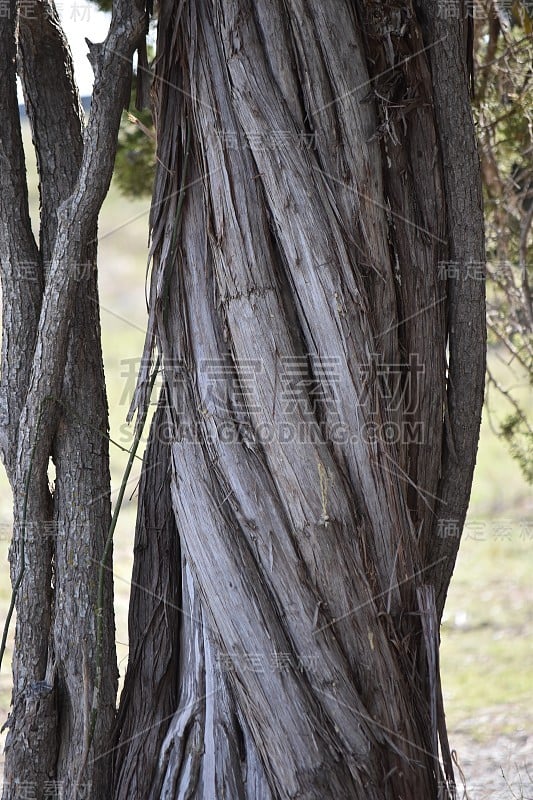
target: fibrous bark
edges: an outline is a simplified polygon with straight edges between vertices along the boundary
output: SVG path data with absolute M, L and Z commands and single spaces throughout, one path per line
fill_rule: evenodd
M 470 114 L 463 19 L 440 19 L 438 7 L 337 0 L 334 9 L 316 0 L 166 0 L 160 9 L 155 97 L 159 165 L 152 212 L 153 262 L 147 356 L 156 345 L 163 359 L 164 389 L 145 458 L 136 541 L 128 672 L 111 742 L 115 675 L 110 578 L 104 593 L 104 666 L 96 664 L 96 579 L 109 521 L 106 413 L 99 344 L 94 253 L 97 214 L 109 183 L 120 110 L 127 92 L 131 55 L 144 29 L 144 9 L 117 2 L 107 43 L 90 48 L 97 81 L 84 143 L 69 57 L 52 7 L 43 1 L 38 24 L 20 21 L 20 59 L 41 178 L 42 221 L 39 248 L 31 235 L 13 66 L 16 54 L 15 7 L 0 20 L 2 92 L 1 176 L 3 315 L 1 444 L 16 503 L 11 575 L 17 591 L 17 632 L 5 799 L 30 783 L 42 799 L 52 779 L 73 797 L 79 780 L 91 797 L 294 798 L 350 797 L 368 800 L 447 796 L 453 779 L 438 673 L 438 626 L 466 512 L 478 437 L 484 365 L 483 285 L 468 280 L 467 263 L 484 258 L 478 166 Z M 58 100 L 44 76 L 51 63 L 64 76 L 56 87 L 73 145 L 70 157 L 61 150 L 61 126 L 48 120 Z M 465 267 L 458 280 L 445 278 L 438 267 L 449 258 Z M 91 711 L 99 711 L 92 753 L 84 753 Z M 149 380 L 142 374 L 135 404 L 142 412 Z M 50 456 L 58 469 L 53 495 L 46 481 Z M 20 281 L 21 264 L 34 264 L 33 281 Z M 453 537 L 443 538 L 443 523 L 453 523 Z M 14 336 L 19 325 L 27 334 L 22 344 Z
M 155 89 L 159 168 L 152 209 L 153 263 L 147 355 L 155 344 L 163 357 L 169 456 L 157 479 L 145 480 L 143 493 L 160 486 L 174 512 L 176 531 L 164 530 L 167 544 L 180 536 L 181 564 L 171 591 L 180 587 L 181 620 L 144 634 L 148 657 L 179 631 L 180 650 L 175 714 L 168 720 L 168 692 L 160 711 L 149 709 L 161 746 L 132 744 L 129 735 L 141 715 L 141 685 L 122 699 L 129 726 L 116 734 L 115 797 L 126 798 L 135 762 L 142 758 L 144 791 L 148 797 L 248 798 L 345 797 L 369 800 L 446 796 L 453 781 L 438 672 L 438 623 L 458 544 L 441 540 L 439 519 L 454 519 L 458 533 L 465 518 L 479 426 L 484 349 L 482 285 L 449 287 L 438 266 L 448 258 L 481 260 L 483 253 L 479 178 L 468 98 L 462 19 L 441 24 L 435 6 L 423 13 L 411 5 L 287 0 L 199 0 L 161 4 Z M 136 574 L 143 574 L 162 543 L 155 535 L 136 554 Z M 134 588 L 129 632 L 136 634 L 136 606 L 145 588 Z M 129 667 L 132 683 L 143 645 L 138 631 L 135 661 Z M 137 399 L 140 408 L 146 401 L 142 374 Z M 461 135 L 464 153 L 455 159 Z

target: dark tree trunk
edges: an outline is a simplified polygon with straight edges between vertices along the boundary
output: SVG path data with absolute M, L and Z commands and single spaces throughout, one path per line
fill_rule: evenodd
M 163 358 L 165 389 L 145 458 L 129 624 L 131 656 L 116 729 L 114 774 L 115 798 L 357 798 L 375 800 L 446 797 L 453 779 L 438 673 L 438 627 L 468 502 L 479 429 L 484 377 L 484 286 L 468 278 L 467 263 L 483 261 L 483 227 L 478 165 L 469 102 L 463 20 L 440 20 L 436 2 L 423 6 L 289 0 L 170 0 L 161 5 L 155 87 L 159 166 L 152 211 L 153 263 L 147 355 L 156 345 Z M 146 402 L 146 373 L 141 375 L 136 403 L 141 410 Z M 447 261 L 459 264 L 459 279 L 445 279 Z
M 98 609 L 99 572 L 111 520 L 107 406 L 102 362 L 96 268 L 96 220 L 112 175 L 117 132 L 130 74 L 132 50 L 142 31 L 142 15 L 128 4 L 126 23 L 112 24 L 106 47 L 100 49 L 92 111 L 83 142 L 83 116 L 73 78 L 71 56 L 54 7 L 44 1 L 35 3 L 31 14 L 18 18 L 15 2 L 0 21 L 1 110 L 2 114 L 0 188 L 2 284 L 2 453 L 13 492 L 15 527 L 10 555 L 12 580 L 17 619 L 13 665 L 13 694 L 7 739 L 3 799 L 12 800 L 23 795 L 42 800 L 59 791 L 68 800 L 82 796 L 103 798 L 108 792 L 110 770 L 109 737 L 116 713 L 117 669 L 115 651 L 111 560 L 103 572 L 103 604 Z M 30 225 L 14 66 L 17 55 L 39 170 L 41 207 L 39 246 L 35 243 Z M 49 487 L 47 473 L 51 458 L 56 468 L 55 487 Z M 98 643 L 97 628 L 101 611 L 102 637 Z

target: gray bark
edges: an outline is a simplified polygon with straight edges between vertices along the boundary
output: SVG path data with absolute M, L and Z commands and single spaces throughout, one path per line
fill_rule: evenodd
M 261 800 L 337 797 L 371 800 L 448 796 L 452 774 L 438 669 L 438 625 L 460 538 L 441 538 L 442 522 L 464 523 L 479 430 L 484 362 L 483 285 L 467 278 L 443 280 L 439 263 L 483 260 L 479 172 L 469 106 L 463 20 L 440 20 L 436 3 L 415 7 L 337 0 L 334 10 L 316 0 L 165 0 L 160 9 L 155 100 L 159 164 L 151 216 L 153 266 L 146 356 L 157 346 L 163 359 L 164 390 L 152 427 L 141 483 L 130 616 L 130 657 L 125 685 L 112 731 L 115 682 L 111 580 L 106 584 L 103 680 L 94 749 L 83 753 L 96 677 L 96 578 L 109 520 L 106 410 L 99 341 L 93 242 L 98 211 L 109 184 L 121 108 L 128 89 L 131 54 L 143 32 L 144 9 L 117 1 L 108 40 L 90 50 L 97 77 L 90 120 L 82 142 L 78 100 L 71 79 L 69 58 L 48 4 L 40 5 L 40 24 L 20 26 L 21 65 L 41 177 L 42 223 L 39 248 L 31 235 L 13 68 L 16 49 L 14 15 L 0 20 L 2 93 L 1 178 L 3 315 L 1 446 L 14 493 L 16 522 L 11 560 L 14 586 L 21 571 L 23 541 L 27 564 L 17 596 L 16 654 L 4 800 L 16 797 L 15 781 L 33 783 L 41 800 L 47 780 L 60 780 L 72 798 L 79 778 L 92 796 Z M 48 120 L 59 102 L 74 146 L 71 160 L 60 150 L 62 127 Z M 34 284 L 17 279 L 26 258 L 37 264 Z M 141 413 L 146 402 L 147 373 L 142 373 L 134 404 Z M 57 483 L 52 496 L 45 479 L 50 455 L 56 461 Z M 46 62 L 62 73 L 57 90 L 44 79 Z M 56 540 L 42 534 L 45 521 L 57 523 Z M 77 265 L 92 265 L 81 288 Z M 22 346 L 14 336 L 18 325 L 28 334 Z
M 473 127 L 469 91 L 470 78 L 464 58 L 464 29 L 452 21 L 439 19 L 437 13 L 438 4 L 432 1 L 427 6 L 428 19 L 426 40 L 430 42 L 441 41 L 441 46 L 433 47 L 430 52 L 431 67 L 435 76 L 435 105 L 442 161 L 448 166 L 445 172 L 445 194 L 447 214 L 447 234 L 450 260 L 460 265 L 459 277 L 448 280 L 448 328 L 449 366 L 441 479 L 438 490 L 439 503 L 437 507 L 431 552 L 444 560 L 435 581 L 439 619 L 442 613 L 460 542 L 460 536 L 443 538 L 435 535 L 440 521 L 453 521 L 462 532 L 468 506 L 477 451 L 485 379 L 486 351 L 485 281 L 472 280 L 467 268 L 468 264 L 485 264 L 483 211 L 479 159 Z
M 169 1 L 161 6 L 155 90 L 159 164 L 152 210 L 153 262 L 147 354 L 157 345 L 164 364 L 170 458 L 144 483 L 143 495 L 160 485 L 174 516 L 181 552 L 178 687 L 174 716 L 149 708 L 162 744 L 132 745 L 128 735 L 143 716 L 140 685 L 121 700 L 129 723 L 125 734 L 118 730 L 114 796 L 126 799 L 135 763 L 142 761 L 146 797 L 250 798 L 341 797 L 375 799 L 447 796 L 453 776 L 438 674 L 438 625 L 457 547 L 441 539 L 438 518 L 464 521 L 479 427 L 484 349 L 483 286 L 447 286 L 438 266 L 449 259 L 482 259 L 482 217 L 472 121 L 466 111 L 467 85 L 462 19 L 450 21 L 443 33 L 434 7 L 424 15 L 413 8 L 340 0 L 333 10 L 319 1 L 199 0 L 193 4 Z M 295 403 L 283 398 L 286 363 L 305 364 Z M 136 575 L 146 575 L 161 546 L 157 536 L 136 552 Z M 143 661 L 177 635 L 175 626 L 142 634 L 148 643 Z M 374 426 L 398 426 L 400 437 L 363 435 Z M 129 631 L 138 630 L 135 609 L 144 588 L 134 588 Z M 303 441 L 301 432 L 312 422 L 324 435 Z M 300 431 L 295 438 L 260 436 L 265 431 Z M 461 431 L 460 450 L 451 451 L 449 431 Z M 136 401 L 143 408 L 147 375 L 141 376 Z M 468 154 L 456 157 L 460 135 Z M 471 229 L 458 216 L 467 207 Z M 300 146 L 303 136 L 314 138 L 311 147 Z M 469 304 L 476 323 L 466 325 Z M 261 369 L 250 381 L 250 364 Z M 339 440 L 336 424 L 349 434 Z
M 143 10 L 117 7 L 110 32 L 95 61 L 96 85 L 90 118 L 85 131 L 69 53 L 54 7 L 43 1 L 35 5 L 35 15 L 19 18 L 18 56 L 39 170 L 41 206 L 40 249 L 33 243 L 28 215 L 14 70 L 15 38 L 15 7 L 2 32 L 8 58 L 6 81 L 9 88 L 9 123 L 4 149 L 10 148 L 2 173 L 2 184 L 12 191 L 15 208 L 21 207 L 20 230 L 9 229 L 11 209 L 3 204 L 2 222 L 7 234 L 2 261 L 3 300 L 3 453 L 14 496 L 15 527 L 10 557 L 17 616 L 13 670 L 14 688 L 7 740 L 4 798 L 10 800 L 29 790 L 37 800 L 50 796 L 51 785 L 58 785 L 65 798 L 83 796 L 105 797 L 109 783 L 109 737 L 114 719 L 117 681 L 111 565 L 105 575 L 102 675 L 93 747 L 88 751 L 89 718 L 95 696 L 98 571 L 110 522 L 107 407 L 101 354 L 96 269 L 96 219 L 111 179 L 117 131 L 131 71 L 131 55 L 143 29 Z M 47 471 L 50 457 L 56 465 L 54 490 L 48 488 Z M 19 286 L 38 295 L 30 307 Z M 15 247 L 20 238 L 33 260 Z M 22 268 L 31 269 L 29 280 L 20 279 Z

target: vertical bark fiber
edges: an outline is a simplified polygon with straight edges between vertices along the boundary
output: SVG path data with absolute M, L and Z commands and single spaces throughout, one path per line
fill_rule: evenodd
M 84 140 L 71 63 L 52 5 L 39 0 L 37 20 L 19 20 L 20 64 L 41 178 L 42 215 L 39 248 L 30 229 L 15 81 L 16 7 L 0 19 L 0 112 L 0 191 L 3 325 L 0 445 L 14 494 L 15 528 L 11 557 L 12 581 L 18 589 L 13 703 L 8 740 L 4 800 L 14 800 L 23 784 L 44 800 L 51 781 L 60 781 L 67 798 L 76 798 L 78 778 L 92 800 L 129 798 L 410 800 L 448 796 L 453 781 L 439 679 L 438 625 L 459 542 L 441 535 L 447 520 L 460 532 L 466 514 L 479 430 L 484 364 L 484 284 L 470 280 L 466 264 L 484 259 L 478 165 L 469 106 L 463 20 L 440 20 L 437 4 L 381 3 L 365 0 L 224 0 L 166 0 L 161 4 L 155 94 L 159 165 L 151 214 L 153 266 L 146 354 L 160 350 L 165 381 L 144 461 L 130 615 L 130 662 L 116 720 L 111 578 L 105 587 L 104 668 L 93 749 L 84 753 L 95 684 L 97 568 L 109 523 L 106 404 L 99 343 L 94 243 L 97 215 L 110 181 L 121 106 L 127 92 L 131 55 L 144 29 L 144 6 L 116 0 L 109 38 L 91 50 L 97 81 Z M 461 268 L 458 279 L 443 279 L 438 265 L 450 259 Z M 46 483 L 50 456 L 58 470 L 55 490 Z M 136 399 L 137 410 L 147 401 L 143 373 Z M 61 147 L 67 129 L 72 150 Z M 32 280 L 20 280 L 29 263 Z
M 178 530 L 164 529 L 164 542 L 181 542 L 180 599 L 178 688 L 174 715 L 168 720 L 169 692 L 151 689 L 150 724 L 157 724 L 158 755 L 144 733 L 132 742 L 132 730 L 143 730 L 146 700 L 136 669 L 176 639 L 177 623 L 147 631 L 137 617 L 146 585 L 134 587 L 130 625 L 136 644 L 120 712 L 129 722 L 116 734 L 115 797 L 126 800 L 140 758 L 145 796 L 152 798 L 347 798 L 377 800 L 445 797 L 451 774 L 438 675 L 437 611 L 454 563 L 436 534 L 444 487 L 457 484 L 461 461 L 450 462 L 445 432 L 467 406 L 470 421 L 462 452 L 470 454 L 459 506 L 466 508 L 482 398 L 476 381 L 453 388 L 447 381 L 446 358 L 450 319 L 451 376 L 469 368 L 464 347 L 453 345 L 462 299 L 439 275 L 439 263 L 458 252 L 456 192 L 469 192 L 475 206 L 479 176 L 474 158 L 461 159 L 445 141 L 467 89 L 460 20 L 449 24 L 458 64 L 449 61 L 439 29 L 410 5 L 337 1 L 334 8 L 317 0 L 198 0 L 194 3 L 169 0 L 161 5 L 155 89 L 159 164 L 152 209 L 153 261 L 147 353 L 156 345 L 164 357 L 169 461 L 158 467 L 158 426 L 154 426 L 143 492 L 160 492 Z M 144 498 L 138 525 L 135 575 L 145 575 L 161 549 L 161 536 L 144 537 L 145 515 L 153 502 Z M 473 217 L 471 239 L 464 224 L 459 239 L 475 250 L 482 238 L 480 210 Z M 474 326 L 468 337 L 483 362 L 484 335 Z M 470 299 L 477 319 L 483 316 L 483 294 Z M 471 118 L 462 117 L 466 139 L 473 142 Z M 443 94 L 447 79 L 457 86 L 457 98 Z M 137 403 L 142 408 L 146 373 L 140 379 Z M 291 395 L 287 401 L 287 370 L 293 366 Z

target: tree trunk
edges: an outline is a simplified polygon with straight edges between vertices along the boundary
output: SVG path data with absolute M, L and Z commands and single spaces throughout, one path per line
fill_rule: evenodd
M 479 429 L 484 377 L 484 286 L 468 278 L 467 263 L 483 261 L 483 228 L 479 174 L 469 102 L 463 19 L 440 20 L 436 2 L 423 8 L 341 0 L 332 5 L 298 0 L 169 0 L 161 4 L 155 89 L 159 164 L 152 209 L 153 259 L 147 356 L 156 345 L 162 355 L 165 387 L 145 458 L 129 624 L 131 656 L 115 734 L 114 798 L 357 798 L 375 800 L 447 797 L 453 782 L 438 670 L 438 627 L 468 502 Z M 136 408 L 146 404 L 147 372 L 140 377 Z M 445 279 L 449 260 L 459 265 L 459 279 Z
M 160 16 L 155 92 L 159 165 L 152 210 L 153 266 L 146 356 L 159 349 L 166 380 L 145 458 L 136 540 L 128 673 L 112 736 L 116 674 L 108 551 L 110 526 L 107 417 L 99 338 L 94 245 L 97 215 L 109 184 L 122 103 L 128 92 L 131 55 L 145 28 L 144 6 L 116 0 L 109 36 L 103 45 L 90 45 L 96 83 L 85 139 L 68 53 L 52 6 L 42 0 L 36 17 L 16 19 L 15 1 L 0 20 L 1 130 L 0 195 L 3 323 L 0 445 L 14 495 L 15 522 L 11 566 L 17 623 L 4 800 L 28 791 L 42 800 L 56 787 L 67 797 L 103 797 L 294 798 L 350 797 L 372 800 L 448 796 L 454 782 L 438 675 L 438 628 L 468 503 L 478 438 L 484 374 L 484 287 L 467 268 L 484 260 L 478 162 L 469 107 L 465 20 L 441 18 L 436 0 L 418 7 L 338 0 L 333 11 L 316 0 L 164 0 Z M 38 246 L 30 228 L 15 80 L 18 35 L 20 65 L 41 178 L 41 232 Z M 140 413 L 148 403 L 146 366 L 134 402 Z M 53 457 L 57 483 L 51 492 L 46 474 Z
M 61 794 L 63 798 L 106 797 L 109 784 L 109 737 L 114 720 L 117 683 L 111 561 L 102 573 L 102 605 L 99 599 L 100 566 L 111 522 L 107 408 L 101 351 L 96 266 L 96 219 L 111 179 L 118 126 L 131 72 L 131 54 L 142 30 L 142 15 L 128 4 L 128 22 L 112 25 L 105 46 L 100 46 L 95 94 L 84 147 L 83 117 L 72 73 L 72 59 L 54 7 L 44 0 L 18 19 L 15 2 L 0 22 L 3 126 L 1 144 L 0 206 L 2 225 L 2 453 L 13 492 L 15 525 L 10 557 L 16 617 L 12 707 L 8 722 L 3 800 L 27 796 L 40 800 Z M 17 55 L 36 152 L 40 182 L 41 222 L 39 247 L 34 240 L 29 219 L 14 64 Z M 49 459 L 56 465 L 55 486 L 48 486 Z

